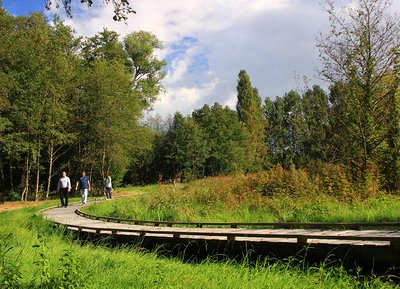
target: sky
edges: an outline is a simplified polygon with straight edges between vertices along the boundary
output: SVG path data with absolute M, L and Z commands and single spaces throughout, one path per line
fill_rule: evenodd
M 73 19 L 66 18 L 62 9 L 54 10 L 60 14 L 67 25 L 73 27 L 78 35 L 90 37 L 106 28 L 117 32 L 123 37 L 132 32 L 142 30 L 149 31 L 162 41 L 164 48 L 157 52 L 158 57 L 166 59 L 168 63 L 166 77 L 163 81 L 165 91 L 154 105 L 153 114 L 159 114 L 165 117 L 178 111 L 186 115 L 206 104 L 212 105 L 216 102 L 235 108 L 237 97 L 236 88 L 238 75 L 241 69 L 246 70 L 252 82 L 252 86 L 258 88 L 261 98 L 281 96 L 293 89 L 301 93 L 308 86 L 316 84 L 326 88 L 327 84 L 317 76 L 317 69 L 320 64 L 315 40 L 320 33 L 329 33 L 328 16 L 322 6 L 323 0 L 141 0 L 129 1 L 137 13 L 129 15 L 127 22 L 115 22 L 112 18 L 114 14 L 112 5 L 106 5 L 100 0 L 94 0 L 94 4 L 90 9 L 77 0 L 73 0 Z M 44 11 L 44 0 L 2 0 L 4 9 L 15 16 L 28 14 L 33 11 Z M 400 1 L 393 0 L 392 12 L 400 12 Z M 349 2 L 345 0 L 336 0 L 339 6 Z

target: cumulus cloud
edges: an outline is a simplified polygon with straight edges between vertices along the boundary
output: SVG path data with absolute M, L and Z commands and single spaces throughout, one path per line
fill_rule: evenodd
M 113 10 L 111 5 L 97 4 L 90 8 L 76 4 L 73 19 L 66 19 L 66 24 L 74 27 L 79 35 L 91 36 L 106 27 L 119 33 L 121 37 L 138 30 L 150 31 L 164 43 L 164 50 L 158 52 L 159 57 L 165 58 L 168 62 L 167 75 L 163 83 L 167 91 L 154 106 L 154 113 L 165 115 L 180 111 L 187 114 L 207 103 L 211 105 L 216 102 L 235 108 L 236 100 L 236 91 L 237 75 L 241 69 L 245 69 L 249 74 L 254 86 L 258 88 L 261 96 L 275 97 L 296 88 L 299 84 L 295 76 L 307 76 L 317 83 L 313 77 L 315 68 L 318 64 L 317 52 L 314 48 L 316 35 L 321 31 L 327 31 L 328 20 L 318 1 L 282 0 L 168 0 L 136 0 L 133 4 L 137 14 L 129 16 L 127 23 L 112 21 Z

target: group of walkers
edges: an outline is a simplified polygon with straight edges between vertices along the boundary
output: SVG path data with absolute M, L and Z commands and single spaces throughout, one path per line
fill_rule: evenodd
M 71 189 L 71 182 L 65 170 L 63 170 L 57 186 L 57 192 L 59 192 L 61 204 L 62 207 L 68 207 L 68 196 Z M 91 186 L 89 176 L 87 176 L 85 170 L 83 170 L 81 175 L 77 181 L 75 187 L 76 193 L 80 187 L 80 192 L 82 199 L 82 204 L 86 206 L 89 191 L 91 190 Z M 107 173 L 104 178 L 104 192 L 107 199 L 112 199 L 112 186 L 111 177 L 109 173 Z

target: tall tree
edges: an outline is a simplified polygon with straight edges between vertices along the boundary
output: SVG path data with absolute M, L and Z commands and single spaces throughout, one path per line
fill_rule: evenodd
M 163 69 L 166 65 L 166 60 L 158 59 L 154 52 L 158 49 L 162 49 L 162 44 L 160 40 L 158 40 L 156 36 L 151 33 L 143 31 L 138 31 L 126 36 L 124 40 L 124 47 L 131 65 L 132 78 L 134 91 L 138 94 L 141 99 L 144 110 L 150 108 L 152 104 L 163 89 L 161 82 L 165 75 Z
M 293 90 L 281 97 L 279 97 L 273 102 L 268 98 L 266 98 L 265 105 L 265 114 L 268 124 L 266 128 L 267 138 L 268 145 L 270 149 L 270 155 L 269 157 L 273 164 L 281 164 L 286 167 L 293 165 L 300 167 L 305 166 L 307 157 L 304 148 L 306 137 L 306 127 L 301 98 L 299 94 Z
M 242 167 L 244 153 L 243 142 L 243 132 L 236 112 L 227 107 L 223 108 L 220 104 L 216 103 L 211 107 L 205 105 L 191 114 L 193 118 L 201 127 L 206 134 L 206 141 L 210 150 L 209 156 L 206 163 L 206 175 L 232 174 L 241 171 Z
M 79 64 L 77 53 L 79 42 L 75 38 L 71 29 L 56 18 L 52 26 L 50 37 L 50 41 L 47 53 L 47 61 L 51 71 L 47 77 L 47 80 L 42 87 L 44 96 L 46 98 L 44 106 L 45 113 L 43 119 L 43 144 L 47 157 L 45 161 L 47 164 L 47 183 L 45 191 L 45 198 L 48 199 L 50 192 L 52 181 L 52 177 L 56 174 L 53 169 L 54 164 L 60 157 L 66 153 L 71 145 L 75 141 L 76 135 L 72 131 L 71 127 L 73 106 L 70 101 L 76 93 L 77 89 L 75 84 L 77 76 L 75 72 Z
M 341 102 L 334 105 L 344 111 L 340 114 L 346 116 L 347 123 L 343 123 L 349 133 L 337 132 L 351 148 L 346 155 L 346 158 L 351 159 L 353 164 L 359 167 L 363 177 L 365 177 L 368 169 L 379 159 L 379 152 L 386 139 L 387 129 L 385 116 L 389 116 L 385 112 L 388 108 L 388 102 L 396 84 L 395 77 L 383 83 L 383 79 L 390 75 L 395 68 L 396 59 L 400 49 L 400 28 L 398 18 L 391 17 L 387 12 L 392 2 L 387 0 L 359 0 L 353 2 L 340 12 L 336 12 L 333 1 L 327 1 L 327 10 L 331 24 L 330 34 L 321 35 L 318 42 L 323 68 L 320 74 L 334 85 L 340 84 L 341 89 L 336 89 L 334 100 Z
M 241 121 L 245 136 L 244 140 L 246 165 L 245 170 L 249 172 L 261 171 L 265 165 L 266 157 L 265 132 L 265 120 L 263 110 L 261 104 L 261 99 L 256 88 L 253 88 L 251 83 L 250 78 L 245 70 L 241 70 L 238 75 L 237 90 L 237 102 L 236 107 L 239 119 Z
M 171 170 L 171 177 L 175 179 L 188 179 L 199 178 L 204 176 L 205 165 L 209 152 L 209 148 L 206 142 L 206 135 L 199 125 L 190 117 L 184 117 L 181 113 L 177 112 L 174 116 L 172 125 L 165 138 L 166 144 L 166 152 L 165 159 Z
M 304 152 L 308 155 L 308 159 L 317 160 L 328 161 L 327 156 L 329 149 L 327 145 L 327 134 L 330 128 L 329 125 L 329 102 L 328 95 L 318 86 L 316 85 L 309 89 L 305 92 L 302 98 L 302 104 L 305 122 L 305 131 Z
M 285 120 L 284 103 L 283 98 L 278 96 L 273 102 L 268 96 L 265 100 L 265 106 L 264 104 L 267 127 L 266 125 L 266 140 L 268 148 L 268 156 L 269 162 L 273 165 L 282 164 L 284 163 L 286 146 L 285 143 L 286 132 L 285 125 Z
M 11 59 L 9 54 L 10 50 L 6 49 L 12 45 L 12 40 L 10 36 L 12 33 L 14 25 L 14 21 L 13 17 L 7 14 L 4 9 L 0 8 L 0 43 L 3 43 L 0 46 L 0 184 L 0 193 L 4 193 L 7 187 L 6 182 L 6 175 L 5 171 L 6 161 L 6 157 L 4 153 L 3 145 L 5 141 L 5 130 L 9 127 L 10 123 L 9 119 L 5 117 L 5 113 L 10 105 L 8 97 L 11 88 L 13 80 L 9 73 L 11 63 Z M 0 5 L 1 7 L 1 0 Z
M 146 131 L 138 125 L 144 109 L 150 108 L 162 87 L 160 82 L 164 76 L 163 68 L 165 64 L 165 60 L 159 60 L 155 55 L 155 50 L 161 48 L 161 44 L 155 36 L 147 32 L 140 32 L 129 35 L 125 38 L 124 43 L 119 42 L 116 32 L 105 30 L 104 31 L 85 41 L 82 51 L 85 57 L 84 66 L 81 73 L 83 80 L 81 93 L 77 102 L 76 115 L 79 116 L 77 125 L 79 136 L 78 154 L 80 158 L 80 166 L 93 167 L 93 163 L 101 163 L 100 170 L 101 174 L 113 167 L 115 177 L 118 172 L 122 174 L 130 162 L 134 160 L 136 156 L 128 157 L 132 153 L 137 154 L 149 145 Z
M 303 114 L 303 110 L 300 95 L 296 92 L 292 90 L 284 95 L 283 100 L 285 119 L 284 125 L 286 133 L 285 138 L 285 152 L 284 165 L 289 166 L 293 164 L 299 167 L 304 166 L 305 162 L 304 150 L 303 146 L 305 139 L 305 124 Z
M 66 82 L 68 70 L 65 70 L 66 66 L 60 66 L 65 52 L 56 48 L 56 41 L 62 40 L 54 36 L 58 33 L 56 28 L 49 25 L 42 14 L 31 14 L 30 16 L 15 18 L 15 27 L 10 34 L 13 43 L 10 47 L 10 62 L 8 74 L 13 78 L 13 84 L 8 94 L 10 107 L 7 111 L 8 118 L 12 125 L 7 134 L 7 139 L 4 146 L 4 151 L 18 163 L 22 160 L 23 175 L 21 200 L 27 200 L 30 189 L 30 177 L 31 169 L 35 169 L 35 198 L 39 198 L 39 187 L 43 157 L 43 152 L 50 127 L 46 125 L 45 117 L 59 106 L 47 106 L 55 96 L 56 91 Z M 58 118 L 61 122 L 64 120 L 60 114 Z

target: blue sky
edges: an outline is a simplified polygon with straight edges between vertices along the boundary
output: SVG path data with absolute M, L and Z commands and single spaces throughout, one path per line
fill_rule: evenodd
M 163 42 L 164 48 L 157 53 L 168 62 L 167 75 L 163 83 L 166 89 L 154 106 L 153 114 L 157 113 L 166 116 L 177 111 L 188 114 L 206 104 L 212 105 L 215 101 L 234 108 L 236 103 L 236 84 L 239 71 L 244 68 L 249 75 L 254 87 L 258 87 L 261 98 L 281 96 L 292 89 L 303 91 L 305 86 L 304 77 L 309 80 L 309 85 L 318 84 L 327 87 L 316 75 L 316 69 L 319 65 L 318 52 L 315 47 L 317 35 L 321 32 L 328 33 L 328 17 L 321 7 L 322 0 L 161 0 L 138 0 L 132 1 L 137 14 L 129 16 L 127 23 L 112 21 L 113 10 L 111 5 L 104 5 L 102 0 L 95 0 L 94 6 L 89 9 L 78 0 L 74 0 L 73 12 L 75 16 L 71 19 L 65 18 L 65 23 L 74 28 L 79 35 L 92 36 L 106 27 L 119 33 L 121 37 L 138 30 L 150 31 Z M 31 11 L 43 11 L 44 0 L 3 0 L 3 7 L 13 15 L 25 15 Z M 394 0 L 393 11 L 400 12 L 400 0 Z M 343 5 L 348 0 L 337 0 L 338 5 Z
M 44 7 L 44 0 L 29 1 L 25 0 L 2 0 L 3 4 L 3 8 L 5 8 L 10 14 L 17 15 L 27 15 L 31 12 L 42 11 Z

